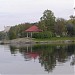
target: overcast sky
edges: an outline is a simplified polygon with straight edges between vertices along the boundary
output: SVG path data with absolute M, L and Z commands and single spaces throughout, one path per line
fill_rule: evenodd
M 74 14 L 74 9 L 73 11 L 74 5 L 74 0 L 0 0 L 0 30 L 3 30 L 4 28 L 4 26 L 10 26 L 22 23 L 29 22 L 33 22 L 31 23 L 36 22 L 37 22 L 41 19 L 40 18 L 42 15 L 44 11 L 44 10 L 48 9 L 53 11 L 56 17 L 61 17 L 67 19 L 69 19 L 69 16 Z

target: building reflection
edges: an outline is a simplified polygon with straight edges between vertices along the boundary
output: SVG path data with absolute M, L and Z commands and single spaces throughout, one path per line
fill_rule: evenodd
M 10 48 L 11 52 L 10 50 L 11 54 L 15 56 L 18 52 L 22 54 L 22 55 L 25 59 L 25 61 L 28 61 L 34 59 L 34 60 L 38 58 L 39 57 L 39 53 L 37 51 L 33 51 L 32 49 L 32 45 L 30 46 L 27 45 L 26 47 L 19 47 L 19 48 L 12 46 L 10 46 Z
M 45 44 L 47 45 L 36 45 L 32 46 L 31 44 L 29 47 L 29 45 L 22 47 L 18 47 L 10 46 L 10 50 L 11 54 L 16 55 L 19 51 L 20 55 L 21 53 L 23 57 L 24 57 L 25 61 L 29 61 L 33 59 L 35 60 L 38 59 L 40 64 L 41 64 L 42 67 L 44 67 L 45 71 L 50 72 L 52 72 L 55 67 L 57 64 L 57 63 L 61 63 L 60 64 L 67 62 L 65 61 L 69 61 L 74 54 L 75 50 L 75 45 L 49 45 Z M 71 65 L 74 65 L 75 61 L 73 57 L 72 60 Z

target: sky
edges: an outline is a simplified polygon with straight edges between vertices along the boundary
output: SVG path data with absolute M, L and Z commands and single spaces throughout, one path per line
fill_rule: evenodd
M 69 16 L 74 14 L 74 9 L 73 9 L 75 4 L 75 0 L 0 0 L 0 31 L 4 30 L 4 26 L 11 26 L 19 24 L 28 22 L 33 23 L 34 22 L 38 22 L 42 16 L 44 11 L 48 9 L 52 11 L 53 13 L 54 11 L 54 15 L 58 18 L 58 17 L 61 18 L 69 19 Z

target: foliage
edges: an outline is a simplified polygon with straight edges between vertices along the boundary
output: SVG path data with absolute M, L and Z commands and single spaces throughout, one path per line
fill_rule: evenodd
M 61 36 L 59 37 L 65 36 L 63 37 L 68 36 L 72 36 L 70 37 L 75 36 L 75 16 L 71 15 L 69 20 L 66 20 L 62 18 L 57 18 L 55 17 L 53 12 L 50 10 L 46 10 L 43 12 L 43 16 L 41 17 L 39 22 L 35 23 L 24 23 L 14 26 L 11 27 L 9 31 L 10 32 L 4 33 L 6 32 L 0 32 L 0 40 L 4 39 L 8 39 L 9 37 L 10 40 L 18 38 L 22 38 L 27 36 L 27 33 L 24 31 L 33 25 L 36 25 L 42 30 L 44 31 L 42 32 L 33 33 L 33 38 L 35 38 L 39 39 L 40 38 L 41 39 L 54 37 Z M 28 33 L 29 35 L 30 37 L 30 33 Z
M 53 32 L 54 28 L 53 29 L 55 22 L 55 18 L 54 13 L 50 10 L 45 10 L 42 17 L 40 19 L 39 26 L 42 30 L 47 31 Z
M 6 39 L 5 38 L 5 33 L 4 32 L 0 32 L 0 40 Z
M 75 29 L 74 25 L 70 24 L 68 24 L 67 27 L 67 32 L 68 36 L 72 36 L 71 37 L 75 35 Z
M 46 38 L 50 38 L 54 36 L 53 35 L 51 32 L 47 31 L 46 32 L 34 33 L 33 34 L 33 38 L 42 39 Z
M 74 24 L 75 24 L 75 16 L 71 15 L 69 20 L 68 21 L 69 23 Z
M 67 32 L 67 36 L 72 36 L 70 37 L 75 36 L 75 16 L 71 15 L 69 20 L 67 20 L 67 27 L 66 25 Z
M 26 33 L 25 30 L 31 26 L 33 25 L 29 23 L 24 23 L 26 24 L 21 24 L 11 27 L 9 31 L 9 39 L 14 39 L 19 38 L 26 37 Z
M 66 34 L 66 20 L 62 18 L 57 18 L 55 26 L 54 25 L 55 34 L 61 36 L 65 36 Z

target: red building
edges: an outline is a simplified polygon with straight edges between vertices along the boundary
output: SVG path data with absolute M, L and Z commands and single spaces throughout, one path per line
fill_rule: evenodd
M 28 38 L 28 33 L 31 33 L 31 37 L 32 37 L 32 33 L 35 32 L 42 32 L 42 30 L 38 28 L 38 27 L 34 25 L 35 26 L 32 26 L 26 30 L 25 31 L 27 32 L 27 36 Z

